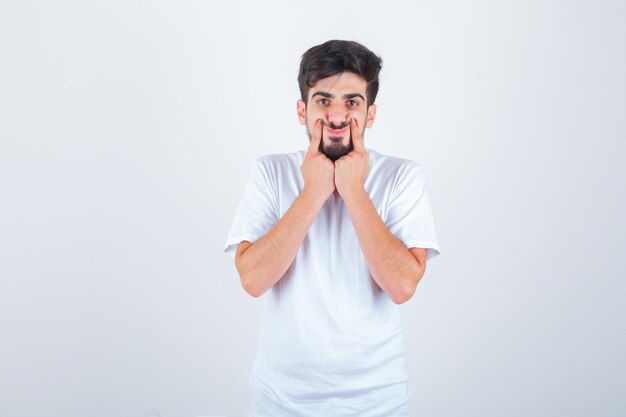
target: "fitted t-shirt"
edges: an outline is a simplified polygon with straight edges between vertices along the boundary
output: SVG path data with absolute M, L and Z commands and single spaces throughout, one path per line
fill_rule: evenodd
M 347 209 L 340 195 L 333 193 L 325 202 L 309 230 L 291 265 L 281 279 L 262 295 L 264 306 L 258 334 L 258 347 L 249 380 L 250 394 L 249 416 L 295 417 L 348 416 L 406 416 L 410 387 L 405 365 L 404 321 L 399 308 L 374 280 L 369 271 Z M 384 155 L 366 147 L 369 158 L 369 170 L 364 187 L 378 213 L 390 232 L 407 247 L 426 248 L 427 261 L 440 254 L 428 192 L 424 168 L 414 161 Z M 245 240 L 253 243 L 269 231 L 290 207 L 305 185 L 300 170 L 306 151 L 302 151 L 262 156 L 256 160 L 240 201 L 224 249 L 234 257 L 237 244 Z

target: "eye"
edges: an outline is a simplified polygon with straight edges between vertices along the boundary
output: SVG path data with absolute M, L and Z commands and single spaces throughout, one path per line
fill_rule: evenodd
M 359 104 L 358 101 L 354 100 L 348 100 L 349 105 L 350 107 L 354 107 L 358 105 Z
M 323 105 L 327 104 L 328 100 L 327 98 L 323 98 L 319 100 L 318 99 L 317 103 Z

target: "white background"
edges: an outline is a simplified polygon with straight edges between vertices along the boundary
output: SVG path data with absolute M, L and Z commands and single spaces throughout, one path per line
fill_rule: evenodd
M 0 416 L 180 417 L 244 415 L 248 399 L 247 380 L 256 347 L 257 327 L 263 300 L 250 297 L 242 290 L 232 259 L 222 251 L 234 211 L 253 162 L 258 155 L 304 149 L 308 140 L 296 117 L 298 64 L 305 49 L 333 38 L 358 40 L 383 58 L 377 120 L 366 133 L 366 146 L 424 165 L 442 254 L 431 261 L 414 297 L 401 307 L 405 313 L 412 416 L 595 416 L 614 417 L 626 415 L 626 268 L 623 261 L 626 233 L 626 5 L 620 1 L 432 1 L 412 2 L 354 1 L 277 2 L 33 1 L 3 1 L 0 13 Z

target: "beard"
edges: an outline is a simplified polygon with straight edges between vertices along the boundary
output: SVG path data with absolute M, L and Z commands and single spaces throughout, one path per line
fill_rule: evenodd
M 342 142 L 343 138 L 339 137 L 338 138 L 330 137 L 331 143 L 327 145 L 324 144 L 323 139 L 320 143 L 320 151 L 330 159 L 334 162 L 340 158 L 347 154 L 353 150 L 353 145 L 351 139 L 348 145 L 344 145 Z
M 347 146 L 343 144 L 343 137 L 328 137 L 330 144 L 325 144 L 323 134 L 320 142 L 319 151 L 334 162 L 345 155 L 346 155 L 353 150 L 353 145 L 351 137 Z M 334 125 L 332 122 L 328 124 L 322 120 L 322 124 L 325 126 L 329 125 L 333 129 L 337 130 L 349 126 L 349 122 L 339 125 Z M 309 137 L 309 141 L 312 139 L 307 126 L 307 133 Z

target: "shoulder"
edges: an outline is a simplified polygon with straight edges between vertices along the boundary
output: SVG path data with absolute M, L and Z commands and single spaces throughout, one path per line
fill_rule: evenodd
M 366 148 L 366 150 L 370 156 L 370 166 L 378 175 L 395 177 L 414 176 L 424 176 L 425 174 L 424 167 L 419 163 L 413 160 L 384 154 L 372 149 Z
M 411 202 L 423 194 L 427 187 L 427 179 L 425 170 L 422 164 L 410 159 L 387 155 L 375 151 L 371 151 L 366 148 L 370 156 L 371 189 L 384 189 L 387 194 L 396 202 Z
M 302 163 L 304 157 L 305 151 L 297 151 L 295 152 L 287 153 L 267 154 L 256 158 L 253 169 L 257 176 L 261 176 L 266 181 L 275 185 L 282 183 L 283 180 L 299 176 Z
M 295 166 L 299 167 L 303 160 L 305 151 L 298 151 L 289 153 L 285 153 L 267 154 L 256 158 L 255 164 L 263 168 L 268 169 L 285 168 Z

